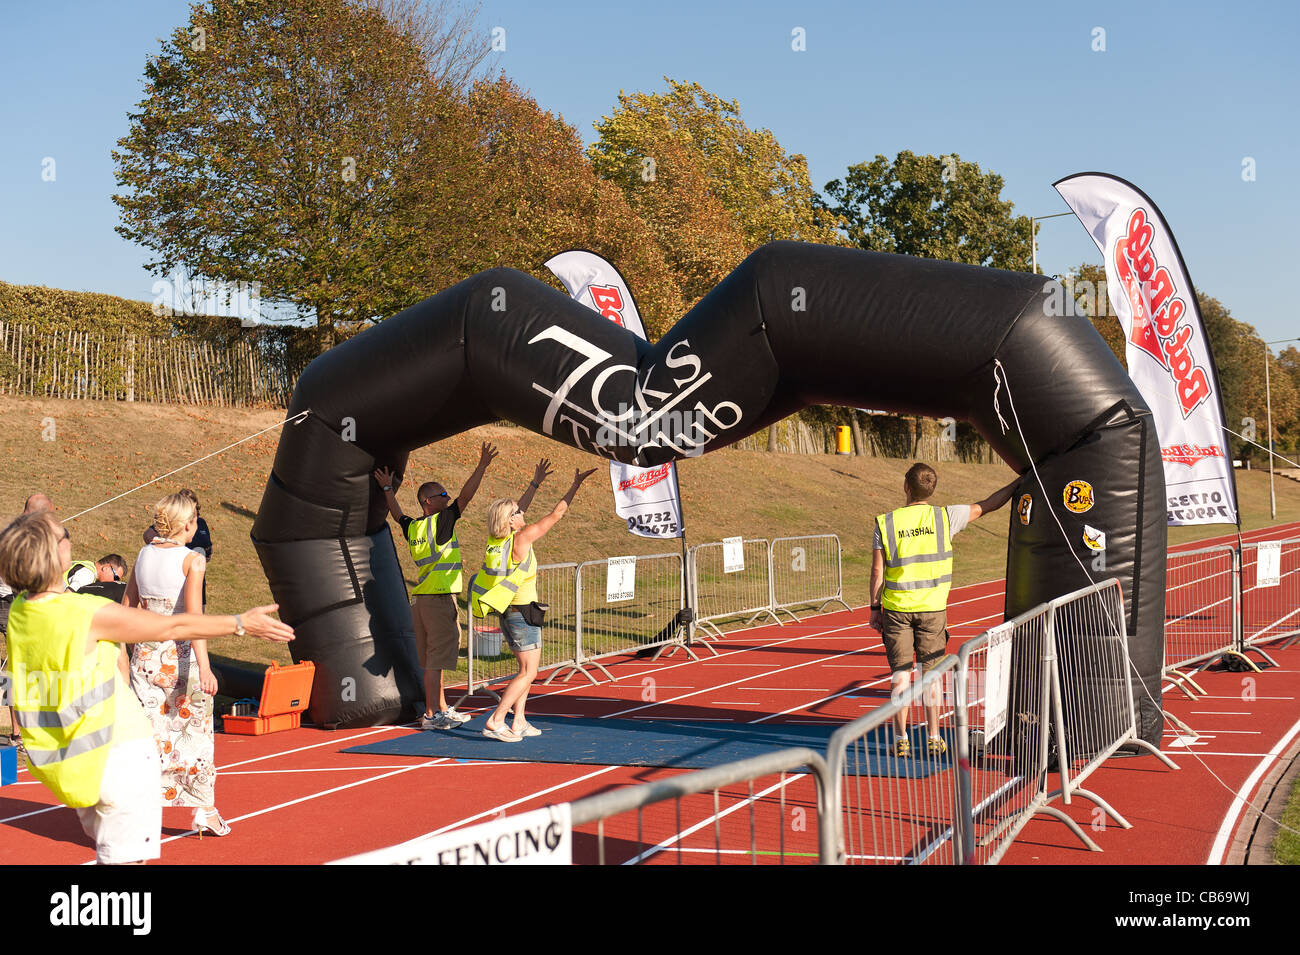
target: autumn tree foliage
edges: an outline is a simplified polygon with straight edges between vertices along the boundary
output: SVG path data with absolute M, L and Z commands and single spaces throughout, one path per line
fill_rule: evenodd
M 598 177 L 586 158 L 576 130 L 545 109 L 504 75 L 476 83 L 468 93 L 467 118 L 475 133 L 475 175 L 459 199 L 464 204 L 463 220 L 449 243 L 438 280 L 445 285 L 486 268 L 507 265 L 559 285 L 542 264 L 553 255 L 568 248 L 582 247 L 601 255 L 619 267 L 633 289 L 649 335 L 653 338 L 673 325 L 684 309 L 677 278 L 653 232 L 629 205 L 621 190 Z
M 778 238 L 836 244 L 841 242 L 833 226 L 819 218 L 804 156 L 787 152 L 768 129 L 751 129 L 742 119 L 738 102 L 724 99 L 695 84 L 666 79 L 668 90 L 662 93 L 620 92 L 615 110 L 595 125 L 599 137 L 587 153 L 599 176 L 621 189 L 632 209 L 648 224 L 678 275 L 685 301 L 692 305 L 759 245 Z

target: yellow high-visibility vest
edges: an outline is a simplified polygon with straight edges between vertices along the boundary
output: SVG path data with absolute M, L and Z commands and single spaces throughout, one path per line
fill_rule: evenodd
M 881 598 L 882 607 L 899 612 L 932 612 L 945 610 L 952 580 L 953 558 L 950 530 L 945 508 L 925 504 L 914 504 L 877 517 L 885 560 L 885 580 Z
M 407 527 L 407 542 L 420 574 L 419 581 L 413 590 L 413 594 L 445 594 L 460 593 L 463 585 L 461 555 L 457 536 L 454 530 L 450 539 L 441 549 L 435 550 L 438 513 L 412 521 Z
M 517 564 L 512 561 L 513 534 L 505 538 L 489 538 L 482 569 L 476 574 L 470 585 L 472 611 L 476 617 L 485 617 L 489 609 L 503 614 L 511 604 L 528 603 L 536 599 L 536 570 L 535 549 L 531 547 L 526 558 Z
M 64 577 L 65 585 L 71 582 L 72 575 L 82 568 L 88 569 L 92 575 L 92 582 L 98 579 L 98 568 L 96 564 L 90 561 L 80 560 L 72 562 Z
M 66 592 L 40 601 L 28 601 L 24 593 L 14 601 L 7 624 L 15 719 L 28 755 L 31 773 L 69 807 L 87 807 L 99 802 L 102 777 L 111 745 L 133 739 L 153 738 L 151 727 L 135 694 L 122 680 L 117 664 L 119 649 L 115 643 L 98 642 L 93 653 L 85 653 L 92 615 L 111 601 L 99 596 Z

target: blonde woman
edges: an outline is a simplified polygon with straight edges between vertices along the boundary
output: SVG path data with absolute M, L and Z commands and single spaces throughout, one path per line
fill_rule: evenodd
M 208 617 L 186 614 L 165 617 L 117 605 L 102 597 L 66 591 L 64 575 L 71 565 L 70 534 L 49 512 L 20 516 L 0 533 L 0 576 L 18 591 L 10 612 L 8 634 L 12 672 L 27 678 L 14 680 L 14 707 L 34 778 L 49 788 L 62 803 L 76 809 L 84 830 L 95 841 L 97 861 L 102 864 L 131 864 L 158 858 L 161 843 L 160 762 L 149 720 L 117 669 L 118 645 L 210 639 L 238 632 L 281 643 L 293 639 L 293 629 L 269 616 L 276 606 L 254 608 L 241 615 Z
M 130 663 L 131 684 L 149 718 L 158 747 L 163 773 L 161 796 L 163 806 L 194 807 L 193 827 L 222 837 L 231 830 L 214 805 L 215 766 L 214 757 L 213 698 L 218 684 L 211 670 L 205 640 L 140 642 L 133 647 Z M 206 558 L 189 547 L 198 529 L 197 511 L 191 498 L 177 493 L 161 499 L 154 507 L 153 537 L 139 552 L 123 599 L 128 607 L 142 607 L 158 614 L 201 613 Z
M 499 619 L 501 631 L 517 660 L 519 669 L 502 694 L 497 708 L 487 719 L 483 735 L 503 742 L 519 742 L 522 738 L 540 735 L 540 731 L 528 724 L 525 715 L 526 700 L 540 661 L 541 637 L 540 620 L 530 623 L 524 616 L 537 600 L 536 578 L 537 558 L 532 546 L 563 517 L 582 483 L 593 473 L 595 469 L 584 472 L 575 471 L 572 485 L 550 514 L 530 526 L 525 523 L 523 512 L 513 499 L 499 499 L 490 504 L 488 516 L 489 539 L 483 567 L 471 583 L 471 610 L 481 618 L 493 610 Z M 505 726 L 505 717 L 513 709 L 512 726 Z

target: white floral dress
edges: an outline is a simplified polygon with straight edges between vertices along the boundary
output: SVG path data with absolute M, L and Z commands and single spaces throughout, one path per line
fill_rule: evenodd
M 164 806 L 204 807 L 213 805 L 215 784 L 213 699 L 201 690 L 199 668 L 194 649 L 187 641 L 134 643 L 131 656 L 131 684 L 150 721 L 159 750 L 163 770 L 161 799 Z M 185 613 L 183 560 L 191 552 L 184 547 L 166 548 L 146 544 L 138 556 L 133 573 L 142 602 L 149 611 L 162 614 Z

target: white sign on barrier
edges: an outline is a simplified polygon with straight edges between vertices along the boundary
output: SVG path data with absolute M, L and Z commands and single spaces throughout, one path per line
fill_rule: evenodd
M 1257 557 L 1256 588 L 1280 586 L 1281 542 L 1263 542 L 1258 544 Z
M 339 860 L 331 864 L 467 865 L 490 866 L 513 865 L 572 865 L 572 838 L 570 805 L 565 803 L 414 841 L 401 847 L 392 847 Z
M 610 603 L 634 599 L 635 595 L 635 576 L 636 556 L 624 556 L 607 558 L 607 591 L 606 602 Z
M 990 629 L 989 634 L 986 668 L 984 710 L 984 739 L 986 747 L 1006 726 L 1009 705 L 1009 697 L 1013 624 L 1005 623 Z
M 723 552 L 724 573 L 744 571 L 744 558 L 743 537 L 737 536 L 722 540 Z

